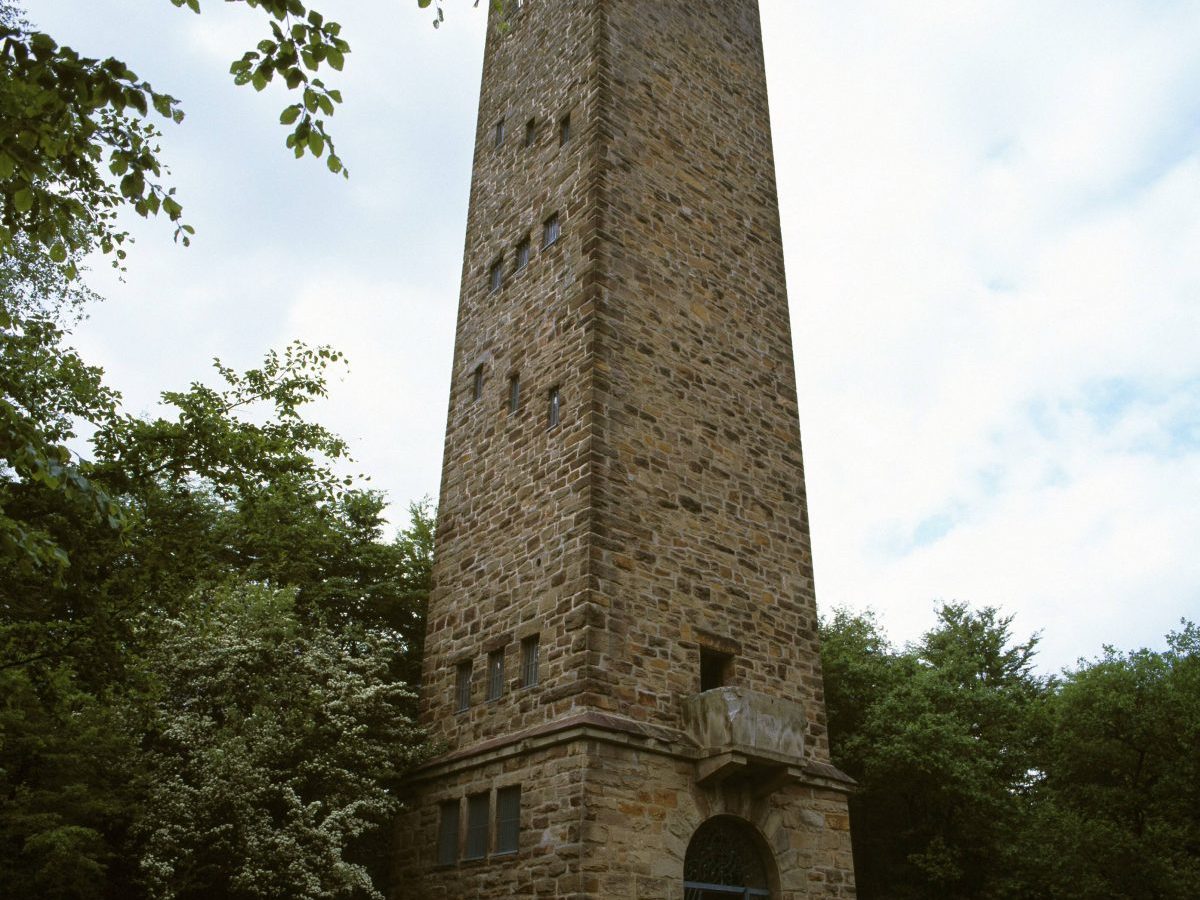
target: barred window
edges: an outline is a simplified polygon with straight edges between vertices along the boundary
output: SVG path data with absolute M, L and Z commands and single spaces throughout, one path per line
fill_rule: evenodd
M 470 707 L 471 697 L 472 664 L 469 660 L 458 664 L 456 672 L 456 703 L 457 711 L 465 711 Z
M 531 252 L 531 243 L 528 237 L 527 237 L 519 243 L 516 248 L 515 261 L 515 268 L 518 272 L 522 270 L 529 264 Z
M 518 411 L 520 402 L 520 383 L 518 374 L 512 374 L 509 380 L 509 413 L 515 413 Z
M 516 853 L 519 848 L 520 818 L 520 786 L 513 786 L 499 789 L 496 796 L 495 853 Z
M 489 269 L 489 288 L 491 292 L 496 292 L 502 287 L 503 281 L 503 264 L 501 260 L 496 260 Z
M 464 855 L 464 859 L 480 859 L 487 855 L 489 815 L 489 796 L 486 792 L 468 797 L 466 846 Z
M 522 653 L 521 668 L 521 679 L 523 687 L 530 687 L 538 684 L 539 668 L 540 636 L 536 634 L 522 639 L 521 646 Z
M 488 657 L 488 679 L 487 700 L 496 700 L 503 694 L 504 684 L 504 650 L 502 648 L 490 653 Z
M 551 388 L 549 393 L 548 414 L 548 421 L 549 427 L 555 427 L 559 425 L 560 421 L 560 407 L 561 403 L 560 398 L 559 387 Z
M 440 817 L 438 837 L 438 865 L 455 865 L 458 856 L 459 834 L 460 805 L 458 800 L 441 803 L 440 808 Z
M 548 247 L 555 243 L 560 237 L 561 231 L 559 216 L 556 214 L 550 217 L 544 222 L 543 235 L 543 247 Z

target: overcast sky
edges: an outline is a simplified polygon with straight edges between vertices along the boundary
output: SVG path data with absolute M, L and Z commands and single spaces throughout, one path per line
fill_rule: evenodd
M 1014 613 L 1016 633 L 1043 632 L 1041 665 L 1052 671 L 1111 645 L 1158 646 L 1181 617 L 1200 618 L 1200 4 L 1193 0 L 894 0 L 761 0 L 820 608 L 875 608 L 895 641 L 913 639 L 932 624 L 936 602 L 957 599 Z M 34 23 L 87 55 L 119 55 L 143 77 L 182 100 L 188 119 L 162 142 L 196 239 L 188 251 L 174 246 L 165 223 L 133 224 L 138 239 L 124 283 L 96 263 L 90 280 L 107 299 L 78 331 L 76 343 L 136 410 L 153 411 L 158 391 L 209 378 L 211 357 L 244 368 L 294 338 L 334 344 L 352 360 L 318 417 L 351 441 L 361 469 L 391 495 L 398 523 L 409 500 L 437 493 L 482 53 L 483 13 L 464 0 L 447 0 L 447 23 L 437 32 L 413 0 L 312 0 L 341 23 L 354 51 L 337 83 L 347 100 L 330 125 L 352 176 L 348 183 L 286 153 L 276 118 L 285 98 L 232 87 L 227 63 L 260 38 L 261 14 L 212 0 L 199 18 L 162 0 L 27 0 Z

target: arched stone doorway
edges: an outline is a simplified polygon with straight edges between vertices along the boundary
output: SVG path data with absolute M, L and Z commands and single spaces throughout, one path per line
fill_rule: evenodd
M 730 900 L 734 898 L 771 898 L 770 873 L 772 866 L 768 851 L 757 833 L 750 824 L 732 816 L 719 816 L 703 823 L 694 834 L 687 848 L 684 867 L 684 900 Z

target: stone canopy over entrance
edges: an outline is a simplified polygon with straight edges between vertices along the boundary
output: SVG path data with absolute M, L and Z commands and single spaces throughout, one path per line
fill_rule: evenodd
M 396 897 L 426 900 L 711 900 L 732 897 L 843 900 L 854 896 L 845 778 L 829 762 L 794 366 L 758 0 L 507 0 L 491 5 L 475 144 L 421 692 L 421 722 L 442 752 L 410 778 L 396 841 Z

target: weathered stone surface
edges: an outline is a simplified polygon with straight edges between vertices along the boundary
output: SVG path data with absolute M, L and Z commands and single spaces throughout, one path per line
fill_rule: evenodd
M 793 701 L 737 687 L 723 687 L 700 693 L 686 700 L 683 705 L 684 729 L 705 755 L 733 751 L 782 762 L 802 763 L 804 759 L 804 720 L 803 707 Z
M 854 896 L 843 781 L 828 764 L 801 448 L 757 0 L 525 0 L 504 30 L 491 23 L 485 57 L 454 360 L 422 694 L 423 719 L 446 752 L 410 784 L 411 810 L 398 825 L 400 897 L 682 898 L 684 853 L 698 825 L 714 815 L 734 815 L 752 824 L 774 856 L 776 898 Z M 729 655 L 730 697 L 768 697 L 750 718 L 726 715 L 729 746 L 791 761 L 786 778 L 769 780 L 744 765 L 708 782 L 696 775 L 706 737 L 688 736 L 689 699 L 699 694 L 701 649 Z M 512 785 L 522 788 L 520 852 L 442 868 L 436 865 L 438 804 Z M 541 641 L 537 685 L 524 686 L 519 665 L 522 640 Z M 504 651 L 503 692 L 486 700 L 488 655 Z M 473 666 L 469 709 L 457 710 L 456 666 Z M 562 229 L 558 241 L 543 247 L 543 226 L 553 215 Z M 560 400 L 560 423 L 548 422 L 551 390 Z M 529 264 L 517 269 L 517 249 L 530 239 Z M 520 403 L 511 410 L 513 376 L 520 380 Z M 494 291 L 490 273 L 498 260 L 504 277 Z

